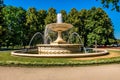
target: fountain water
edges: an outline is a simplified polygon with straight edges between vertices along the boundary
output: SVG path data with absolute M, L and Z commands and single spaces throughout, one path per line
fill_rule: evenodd
M 87 53 L 86 49 L 82 40 L 79 34 L 75 32 L 74 32 L 71 34 L 70 35 L 68 39 L 68 43 L 71 43 L 71 41 L 73 38 L 73 36 L 77 37 L 77 40 L 79 40 L 79 43 L 77 44 L 82 44 L 82 46 L 84 50 L 85 53 Z
M 40 40 L 42 37 L 42 43 L 44 39 L 42 33 L 38 32 L 34 34 L 30 41 L 28 46 L 31 48 L 32 42 L 34 41 L 35 37 L 38 37 L 38 35 Z
M 75 32 L 71 34 L 68 40 L 70 43 L 70 38 L 75 35 L 77 36 L 75 37 L 78 37 L 80 43 L 71 44 L 66 41 L 62 38 L 62 32 L 65 31 L 66 31 L 73 27 L 73 25 L 67 23 L 63 23 L 62 20 L 62 16 L 60 12 L 57 16 L 57 23 L 53 23 L 46 25 L 45 32 L 44 31 L 44 36 L 39 32 L 38 32 L 35 34 L 34 35 L 30 41 L 29 46 L 30 46 L 34 38 L 38 35 L 40 35 L 43 40 L 44 40 L 44 44 L 39 44 L 35 45 L 37 46 L 38 53 L 40 54 L 30 54 L 20 53 L 16 51 L 17 52 L 12 52 L 12 55 L 22 56 L 37 57 L 83 57 L 90 56 L 103 55 L 109 53 L 105 50 L 106 51 L 101 50 L 104 52 L 99 51 L 101 52 L 97 53 L 96 53 L 83 54 L 81 50 L 83 49 L 81 49 L 83 46 L 85 53 L 86 53 L 86 50 L 84 46 L 83 42 L 78 33 Z M 57 38 L 55 41 L 53 41 L 49 34 L 49 31 L 51 30 L 58 33 Z M 50 40 L 50 44 L 46 43 L 49 41 L 47 40 Z
M 57 23 L 62 23 L 62 15 L 63 14 L 59 13 L 57 15 Z

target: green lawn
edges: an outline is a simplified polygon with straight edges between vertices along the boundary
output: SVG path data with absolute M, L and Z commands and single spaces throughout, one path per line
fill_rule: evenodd
M 36 67 L 38 66 L 42 67 L 43 65 L 43 67 L 48 66 L 76 66 L 91 65 L 105 64 L 116 63 L 120 63 L 120 57 L 107 58 L 103 58 L 91 60 L 76 60 L 73 58 L 39 58 L 23 57 L 11 56 L 10 52 L 12 51 L 0 51 L 0 65 L 3 66 L 29 66 L 33 67 L 32 66 Z M 109 51 L 111 52 L 115 52 L 120 53 L 120 51 Z

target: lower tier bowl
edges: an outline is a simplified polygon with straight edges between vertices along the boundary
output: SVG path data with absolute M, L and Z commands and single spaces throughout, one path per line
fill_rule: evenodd
M 38 49 L 38 53 L 41 54 L 63 54 L 66 53 L 64 54 L 69 53 L 75 53 L 83 51 L 82 50 L 82 45 L 78 44 L 39 44 L 37 45 Z

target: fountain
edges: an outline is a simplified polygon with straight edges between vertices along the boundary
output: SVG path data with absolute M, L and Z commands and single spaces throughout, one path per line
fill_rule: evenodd
M 61 54 L 72 53 L 76 53 L 81 51 L 81 49 L 80 49 L 82 45 L 80 44 L 70 44 L 66 42 L 66 41 L 62 39 L 62 32 L 67 30 L 73 27 L 71 24 L 66 23 L 62 23 L 62 15 L 59 13 L 57 16 L 57 23 L 52 23 L 47 25 L 47 26 L 49 29 L 58 33 L 57 39 L 49 44 L 38 44 L 37 47 L 38 45 L 38 50 L 39 54 L 53 54 L 53 53 L 57 54 L 57 53 Z
M 27 53 L 23 53 L 19 51 L 14 51 L 13 50 L 12 55 L 21 56 L 36 57 L 79 57 L 94 56 L 103 55 L 109 53 L 107 52 L 109 51 L 105 50 L 100 51 L 102 50 L 97 51 L 97 53 L 92 53 L 86 54 L 86 50 L 80 37 L 76 32 L 75 32 L 70 35 L 76 35 L 79 39 L 81 41 L 81 45 L 80 43 L 78 44 L 71 44 L 66 41 L 62 38 L 62 32 L 65 31 L 66 31 L 72 28 L 73 26 L 72 24 L 64 23 L 62 21 L 62 16 L 61 13 L 57 14 L 57 23 L 52 23 L 45 26 L 47 26 L 45 30 L 44 37 L 41 35 L 43 34 L 39 33 L 39 32 L 34 35 L 31 40 L 29 45 L 30 45 L 33 39 L 36 35 L 40 34 L 40 36 L 42 36 L 42 39 L 43 37 L 45 41 L 44 42 L 45 44 L 38 44 L 36 45 L 37 47 L 38 54 L 29 54 L 29 50 Z M 46 44 L 46 37 L 47 38 L 49 37 L 47 32 L 48 30 L 48 29 L 53 31 L 57 33 L 57 39 L 54 41 L 51 40 L 51 37 L 50 40 L 53 41 L 49 43 L 51 44 Z M 82 48 L 83 48 L 85 53 L 83 53 Z

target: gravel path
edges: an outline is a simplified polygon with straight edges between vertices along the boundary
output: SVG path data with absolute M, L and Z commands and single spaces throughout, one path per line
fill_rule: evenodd
M 1 67 L 0 65 L 0 80 L 120 80 L 120 64 L 112 64 L 110 65 L 106 65 L 94 66 L 78 67 L 60 67 L 44 68 L 33 68 L 17 67 Z

